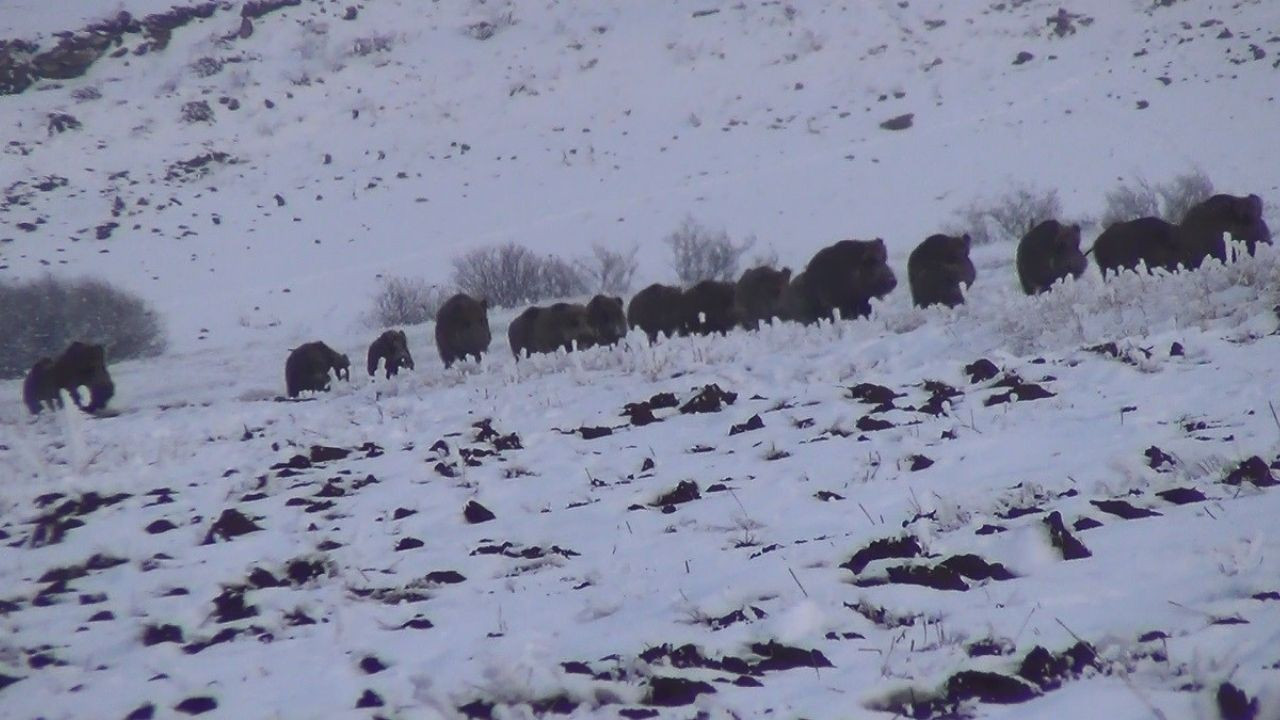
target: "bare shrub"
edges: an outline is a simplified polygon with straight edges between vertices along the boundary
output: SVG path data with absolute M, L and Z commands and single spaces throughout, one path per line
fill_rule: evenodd
M 724 230 L 711 230 L 699 224 L 691 217 L 686 217 L 679 228 L 664 240 L 672 249 L 672 264 L 680 280 L 688 286 L 704 280 L 732 281 L 736 279 L 741 258 L 756 243 L 753 237 L 735 245 Z
M 573 264 L 555 256 L 541 256 L 514 242 L 476 249 L 454 260 L 453 282 L 458 288 L 474 297 L 486 299 L 492 306 L 513 307 L 546 299 L 586 294 L 588 285 Z
M 101 280 L 89 278 L 67 279 L 46 276 L 42 279 L 22 282 L 0 282 L 0 305 L 5 311 L 0 314 L 0 378 L 23 376 L 39 358 L 58 355 L 72 342 L 78 340 L 105 345 L 109 361 L 116 361 L 160 354 L 166 345 L 161 319 L 146 302 L 132 293 Z
M 488 40 L 502 30 L 515 24 L 516 20 L 512 11 L 492 13 L 490 18 L 469 24 L 464 29 L 464 33 L 477 40 Z
M 214 119 L 214 112 L 206 100 L 186 102 L 182 107 L 181 117 L 183 121 L 188 123 L 205 122 L 213 123 Z
M 1158 217 L 1172 223 L 1179 223 L 1190 208 L 1211 196 L 1215 190 L 1211 180 L 1203 171 L 1195 170 L 1177 176 L 1163 183 L 1153 184 L 1142 178 L 1137 178 L 1130 184 L 1122 184 L 1107 193 L 1105 208 L 1100 219 L 1100 225 L 1104 228 L 1116 223 L 1149 216 Z
M 616 295 L 624 295 L 630 292 L 638 265 L 637 259 L 638 247 L 634 246 L 625 251 L 618 251 L 607 248 L 599 244 L 592 244 L 592 254 L 576 263 L 579 274 L 588 285 L 588 292 L 598 292 Z
M 1169 181 L 1156 186 L 1161 199 L 1161 208 L 1164 218 L 1171 222 L 1180 222 L 1188 210 L 1207 199 L 1214 194 L 1214 186 L 1208 175 L 1198 169 L 1175 177 Z
M 428 284 L 423 279 L 392 276 L 382 278 L 380 287 L 375 295 L 373 308 L 366 315 L 366 322 L 371 326 L 379 328 L 419 324 L 434 320 L 438 309 L 454 293 L 451 288 Z
M 199 78 L 207 78 L 217 74 L 222 71 L 224 64 L 222 60 L 213 57 L 205 56 L 192 62 L 190 65 L 192 72 Z
M 85 86 L 72 90 L 71 94 L 72 98 L 78 102 L 86 102 L 102 98 L 101 90 L 95 86 Z
M 353 41 L 352 49 L 351 51 L 353 55 L 362 57 L 377 53 L 387 52 L 391 50 L 395 41 L 395 35 L 388 33 L 386 34 L 375 34 L 370 36 L 357 38 Z
M 539 258 L 541 266 L 538 273 L 539 281 L 537 285 L 537 300 L 549 298 L 561 298 L 588 293 L 588 287 L 585 280 L 574 263 L 553 255 L 549 255 Z
M 1014 189 L 1002 196 L 988 201 L 977 201 L 956 212 L 959 226 L 955 230 L 970 235 L 973 244 L 978 245 L 1002 241 L 1015 242 L 1021 239 L 1032 226 L 1045 220 L 1060 218 L 1062 211 L 1061 204 L 1056 190 L 1041 191 L 1029 186 L 1023 186 Z

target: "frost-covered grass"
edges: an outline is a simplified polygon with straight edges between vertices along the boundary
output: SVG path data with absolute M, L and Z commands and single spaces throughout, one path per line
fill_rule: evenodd
M 1124 276 L 1106 285 L 1087 279 L 1028 300 L 1013 287 L 976 293 L 957 311 L 918 311 L 892 299 L 867 319 L 808 328 L 779 322 L 754 332 L 649 344 L 636 332 L 620 347 L 514 361 L 499 343 L 485 362 L 445 371 L 432 354 L 430 324 L 408 329 L 419 370 L 388 381 L 363 377 L 302 403 L 276 402 L 284 353 L 266 344 L 117 365 L 116 417 L 90 419 L 71 413 L 28 421 L 9 408 L 0 494 L 11 550 L 0 563 L 9 602 L 6 676 L 23 677 L 0 696 L 18 717 L 34 711 L 122 715 L 150 701 L 163 711 L 192 696 L 212 696 L 223 714 L 329 715 L 353 707 L 366 689 L 402 712 L 456 716 L 477 699 L 522 716 L 557 698 L 585 717 L 650 703 L 656 676 L 704 680 L 717 689 L 695 703 L 713 713 L 873 717 L 899 691 L 927 695 L 963 669 L 1012 674 L 1036 645 L 1057 654 L 1082 638 L 1099 658 L 1082 676 L 1016 709 L 1018 718 L 1125 712 L 1148 703 L 1173 718 L 1209 711 L 1219 684 L 1229 681 L 1274 712 L 1271 600 L 1280 549 L 1269 525 L 1280 505 L 1276 490 L 1221 483 L 1249 455 L 1275 460 L 1276 320 L 1264 287 L 1274 287 L 1278 254 L 1267 248 L 1255 258 L 1173 277 Z M 821 653 L 832 667 L 750 672 L 764 687 L 734 687 L 737 673 L 675 665 L 645 652 L 693 643 L 701 657 L 760 659 L 752 645 L 771 642 Z M 1008 568 L 1015 580 L 971 580 L 962 592 L 898 584 L 859 587 L 901 563 L 924 566 L 967 553 Z M 622 406 L 670 391 L 682 402 L 710 382 L 738 396 L 718 412 L 696 415 L 657 409 L 658 423 L 631 428 Z M 33 519 L 88 491 L 130 497 L 86 514 L 59 544 L 32 547 Z M 981 357 L 1055 394 L 1045 399 L 987 405 L 1004 390 L 992 380 L 971 383 L 964 367 Z M 929 558 L 874 561 L 857 574 L 839 566 L 871 541 L 916 537 Z M 1064 561 L 1041 522 L 1053 510 L 1070 526 L 1087 516 L 1102 526 L 1074 532 L 1093 557 Z M 293 474 L 271 468 L 314 445 L 367 449 Z M 81 564 L 97 553 L 127 562 L 71 579 L 65 593 L 39 579 L 51 568 Z M 200 544 L 225 509 L 241 511 L 263 529 L 209 546 Z M 867 381 L 904 393 L 889 410 L 849 399 L 847 388 Z M 220 623 L 213 599 L 240 585 L 255 615 Z M 315 564 L 319 576 L 265 588 L 257 569 L 283 579 L 295 559 Z M 1161 515 L 1124 521 L 1090 503 L 1118 499 Z M 914 411 L 929 399 L 928 379 L 958 390 L 936 415 Z M 702 496 L 665 512 L 654 501 L 689 480 Z M 1209 499 L 1178 507 L 1155 493 L 1195 488 Z M 179 628 L 180 641 L 144 645 L 147 626 Z M 484 505 L 497 519 L 470 526 L 461 513 L 470 500 Z M 479 435 L 484 418 L 500 436 L 518 435 L 519 449 Z M 1154 445 L 1174 459 L 1157 472 L 1143 454 Z M 969 657 L 981 640 L 1004 647 L 1004 655 Z M 33 653 L 68 663 L 34 669 L 22 666 Z M 730 436 L 729 428 L 757 415 L 764 427 Z M 1000 705 L 968 704 L 977 717 L 1002 717 Z M 910 625 L 888 628 L 867 618 L 881 611 Z M 587 441 L 577 428 L 611 427 L 614 434 Z M 1116 341 L 1118 359 L 1083 347 Z M 369 655 L 388 668 L 370 676 L 359 665 Z M 355 356 L 361 337 L 329 338 Z M 889 422 L 884 430 L 859 429 L 866 417 Z M 502 337 L 510 312 L 494 317 L 494 336 Z M 206 649 L 199 646 L 229 629 L 238 634 Z M 144 529 L 162 519 L 175 528 L 153 535 Z M 448 570 L 462 575 L 457 583 L 428 579 Z M 114 619 L 85 622 L 105 609 Z

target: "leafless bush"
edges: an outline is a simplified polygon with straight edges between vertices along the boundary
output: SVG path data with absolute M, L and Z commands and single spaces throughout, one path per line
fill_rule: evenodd
M 370 55 L 376 53 L 387 52 L 391 50 L 394 44 L 395 38 L 393 34 L 388 33 L 386 34 L 376 34 L 366 37 L 358 38 L 354 40 L 352 48 L 352 54 L 361 57 Z
M 374 298 L 374 305 L 366 316 L 366 323 L 378 328 L 419 324 L 434 320 L 439 307 L 454 293 L 451 288 L 427 284 L 422 278 L 387 276 L 382 279 L 380 287 Z
M 88 278 L 65 279 L 46 276 L 42 279 L 16 283 L 0 281 L 0 307 L 5 309 L 0 315 L 0 378 L 18 377 L 25 374 L 38 359 L 57 355 L 76 340 L 104 344 L 110 361 L 157 355 L 163 351 L 166 343 L 161 320 L 145 301 L 129 292 L 100 280 Z
M 638 267 L 637 257 L 638 247 L 632 246 L 628 251 L 616 251 L 598 244 L 593 244 L 591 255 L 577 262 L 578 273 L 588 285 L 588 291 L 606 293 L 614 295 L 625 295 L 631 290 L 633 279 Z
M 214 120 L 214 112 L 206 100 L 186 102 L 182 107 L 182 120 L 187 123 L 206 122 L 212 123 Z
M 754 244 L 755 238 L 749 238 L 738 245 L 733 243 L 725 230 L 711 230 L 699 224 L 691 217 L 686 217 L 679 228 L 665 239 L 672 250 L 672 264 L 680 280 L 688 285 L 709 279 L 727 281 L 736 279 L 741 258 Z
M 513 307 L 550 298 L 558 298 L 588 293 L 587 283 L 573 264 L 555 256 L 541 256 L 523 246 L 511 242 L 504 244 L 475 249 L 454 261 L 453 283 L 472 297 L 485 298 L 492 306 Z
M 71 95 L 77 102 L 86 102 L 102 98 L 101 90 L 95 86 L 85 86 L 72 90 Z
M 223 61 L 213 57 L 205 56 L 193 61 L 190 65 L 193 73 L 200 78 L 207 78 L 217 74 L 223 69 Z
M 1153 184 L 1139 177 L 1130 184 L 1121 184 L 1106 194 L 1106 205 L 1100 220 L 1102 227 L 1107 227 L 1115 223 L 1150 216 L 1159 217 L 1171 223 L 1179 223 L 1189 209 L 1212 195 L 1215 189 L 1210 178 L 1199 169 L 1176 176 L 1165 183 Z
M 955 229 L 969 234 L 974 245 L 979 245 L 1001 241 L 1019 241 L 1033 225 L 1048 219 L 1061 218 L 1062 208 L 1056 190 L 1041 191 L 1029 186 L 1022 186 L 1014 189 L 1004 195 L 989 201 L 978 201 L 956 212 L 961 227 Z
M 500 31 L 515 24 L 514 14 L 508 11 L 501 13 L 496 13 L 489 19 L 477 21 L 466 26 L 464 30 L 467 35 L 478 40 L 488 40 Z

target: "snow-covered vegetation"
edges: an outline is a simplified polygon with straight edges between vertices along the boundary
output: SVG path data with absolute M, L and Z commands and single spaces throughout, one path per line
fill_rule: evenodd
M 1279 250 L 1183 273 L 1129 274 L 1103 282 L 1096 269 L 1032 298 L 1017 287 L 1012 237 L 1047 206 L 1073 222 L 1140 205 L 1163 213 L 1208 187 L 1280 204 L 1274 145 L 1280 6 L 1266 0 L 789 3 L 472 2 L 225 2 L 169 7 L 173 0 L 4 1 L 0 83 L 17 83 L 33 57 L 54 74 L 76 59 L 43 56 L 63 32 L 111 19 L 114 38 L 80 76 L 42 79 L 0 99 L 0 281 L 97 278 L 140 299 L 169 341 L 163 355 L 111 363 L 115 392 L 105 413 L 26 412 L 19 378 L 0 390 L 0 717 L 689 717 L 1280 718 L 1280 493 Z M 741 270 L 761 257 L 799 272 L 817 249 L 845 237 L 883 237 L 901 284 L 864 319 L 650 342 L 636 330 L 617 346 L 513 360 L 505 329 L 522 308 L 490 307 L 493 344 L 483 361 L 440 367 L 430 319 L 472 252 L 514 246 L 577 277 L 574 293 L 680 282 L 670 240 L 686 229 L 727 241 Z M 972 250 L 978 278 L 957 309 L 911 307 L 905 257 L 927 235 L 976 217 L 991 236 Z M 318 338 L 354 359 L 352 380 L 297 402 L 282 399 L 288 350 Z M 417 368 L 389 379 L 363 372 L 371 319 L 404 324 Z

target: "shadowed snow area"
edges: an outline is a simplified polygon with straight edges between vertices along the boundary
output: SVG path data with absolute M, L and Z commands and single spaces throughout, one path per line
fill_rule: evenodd
M 81 75 L 1 96 L 0 280 L 95 274 L 146 297 L 167 321 L 169 353 L 110 365 L 116 393 L 99 417 L 69 409 L 28 417 L 17 379 L 0 387 L 0 718 L 288 717 L 927 718 L 1280 718 L 1280 397 L 1280 251 L 1272 248 L 1192 272 L 1100 278 L 1095 268 L 1034 298 L 1019 289 L 1010 241 L 974 247 L 977 280 L 957 309 L 912 307 L 904 270 L 909 251 L 974 201 L 1025 185 L 1058 190 L 1066 218 L 1097 217 L 1117 182 L 1203 170 L 1221 191 L 1280 201 L 1273 146 L 1280 5 L 1252 2 L 1049 2 L 701 3 L 556 2 L 217 4 L 155 46 L 163 2 L 80 2 L 73 11 L 19 0 L 0 10 L 0 37 L 56 46 L 54 35 L 127 11 L 141 19 Z M 835 239 L 884 237 L 900 285 L 864 319 L 656 341 L 635 329 L 616 347 L 512 359 L 505 330 L 520 308 L 490 310 L 493 343 L 485 360 L 441 367 L 431 323 L 404 327 L 417 368 L 390 379 L 365 375 L 364 350 L 381 329 L 363 324 L 382 273 L 447 282 L 456 256 L 507 240 L 574 258 L 597 244 L 639 248 L 637 286 L 674 279 L 664 238 L 686 218 L 748 238 L 795 270 Z M 288 349 L 319 338 L 354 360 L 352 380 L 292 401 L 282 397 Z M 202 100 L 211 118 L 184 121 L 184 105 Z M 80 127 L 51 130 L 52 113 L 72 114 Z M 910 113 L 909 128 L 880 127 Z

